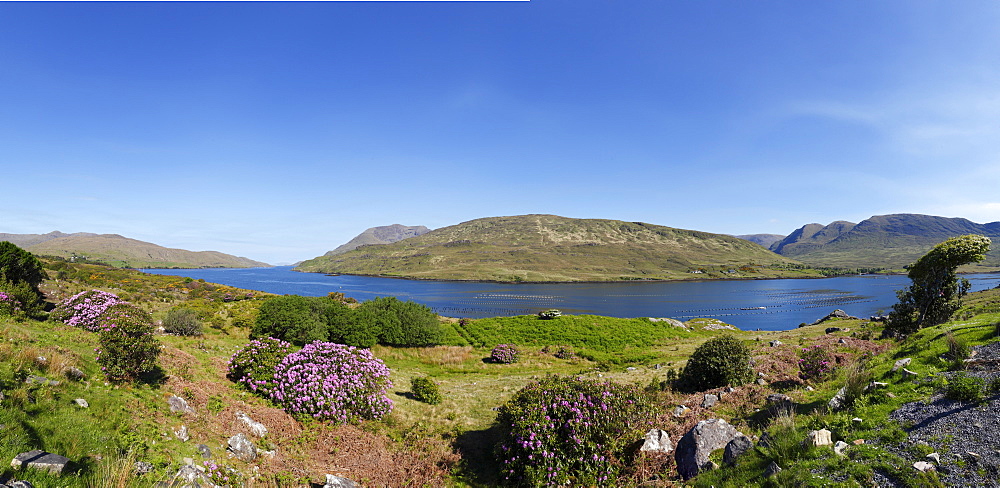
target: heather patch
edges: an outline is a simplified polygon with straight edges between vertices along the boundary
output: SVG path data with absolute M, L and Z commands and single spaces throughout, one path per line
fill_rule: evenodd
M 76 294 L 60 302 L 55 309 L 51 312 L 50 317 L 72 326 L 81 327 L 89 331 L 97 331 L 101 324 L 101 315 L 112 306 L 126 302 L 114 294 L 99 290 L 91 290 Z
M 513 344 L 500 344 L 492 349 L 490 358 L 491 362 L 501 364 L 510 364 L 518 362 L 520 354 L 520 350 Z

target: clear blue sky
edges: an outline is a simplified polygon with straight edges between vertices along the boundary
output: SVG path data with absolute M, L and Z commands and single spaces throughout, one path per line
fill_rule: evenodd
M 0 232 L 43 233 L 50 231 L 116 233 L 170 247 L 227 252 L 273 263 L 310 259 L 342 244 L 368 227 L 398 223 L 436 228 L 482 217 L 539 213 L 636 221 L 722 233 L 789 233 L 802 225 L 904 212 L 960 217 L 983 223 L 1000 219 L 1000 3 L 993 1 L 647 1 L 537 0 L 529 2 L 125 3 L 0 3 Z

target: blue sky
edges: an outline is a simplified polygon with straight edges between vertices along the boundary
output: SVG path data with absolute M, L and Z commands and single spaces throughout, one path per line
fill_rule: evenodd
M 967 218 L 982 223 L 1000 220 L 1000 2 L 846 1 L 842 2 L 537 0 L 529 2 L 110 3 L 0 3 L 0 232 L 43 233 L 50 231 L 116 233 L 170 247 L 227 252 L 277 264 L 319 256 L 372 226 L 397 223 L 438 228 L 482 217 L 536 213 L 636 221 L 721 233 L 789 233 L 802 225 L 905 212 Z

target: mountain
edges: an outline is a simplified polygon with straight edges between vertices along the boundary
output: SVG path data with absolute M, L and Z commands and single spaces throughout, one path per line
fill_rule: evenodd
M 766 248 L 770 248 L 771 245 L 785 238 L 785 235 L 771 234 L 753 234 L 749 235 L 735 235 L 735 237 L 753 242 Z
M 754 243 L 731 236 L 679 229 L 645 223 L 594 219 L 575 219 L 549 215 L 524 215 L 520 216 L 483 218 L 435 230 L 391 244 L 367 245 L 341 254 L 321 256 L 301 263 L 296 269 L 300 271 L 432 279 L 500 281 L 603 281 L 614 280 L 719 278 L 792 276 L 796 262 L 777 255 Z
M 48 234 L 0 234 L 0 240 L 7 240 L 37 255 L 58 256 L 68 258 L 77 256 L 121 267 L 150 268 L 175 268 L 224 267 L 239 268 L 269 266 L 268 264 L 215 251 L 203 251 L 197 252 L 167 248 L 154 244 L 124 237 L 116 234 L 103 234 L 81 233 L 67 234 L 56 231 Z
M 332 256 L 344 253 L 355 249 L 364 245 L 388 244 L 427 233 L 431 230 L 424 226 L 405 226 L 397 224 L 386 226 L 373 227 L 366 230 L 346 243 L 339 246 L 335 249 L 324 254 L 324 256 Z
M 977 234 L 989 236 L 995 242 L 984 262 L 978 268 L 1000 266 L 1000 221 L 981 225 L 962 218 L 951 218 L 914 214 L 893 214 L 872 217 L 857 224 L 839 221 L 823 226 L 819 224 L 808 224 L 770 247 L 775 252 L 813 266 L 901 268 L 912 263 L 935 245 L 951 237 L 968 234 Z

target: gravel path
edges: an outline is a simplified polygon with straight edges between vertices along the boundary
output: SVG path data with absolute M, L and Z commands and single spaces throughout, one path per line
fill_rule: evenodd
M 939 477 L 946 486 L 965 487 L 1000 487 L 1000 408 L 1000 396 L 994 395 L 980 405 L 954 401 L 937 394 L 925 402 L 916 402 L 905 404 L 891 414 L 889 418 L 901 422 L 905 427 L 910 437 L 901 445 L 884 447 L 908 460 L 914 455 L 906 449 L 916 444 L 925 443 L 940 456 Z M 1000 376 L 1000 342 L 973 347 L 974 357 L 982 363 L 972 367 L 966 372 L 971 376 L 983 378 L 987 386 L 991 380 Z M 893 481 L 879 475 L 879 487 L 898 486 Z M 911 459 L 911 462 L 931 460 L 927 459 Z

